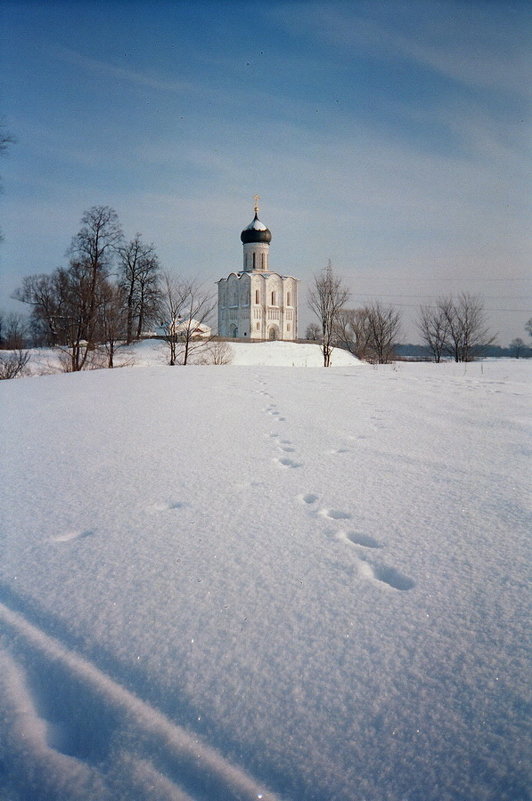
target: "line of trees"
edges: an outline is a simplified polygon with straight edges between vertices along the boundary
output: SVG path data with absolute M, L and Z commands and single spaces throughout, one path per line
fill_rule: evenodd
M 350 294 L 334 271 L 330 263 L 316 276 L 310 289 L 308 302 L 318 321 L 309 325 L 306 332 L 307 338 L 319 342 L 322 349 L 324 366 L 330 366 L 333 347 L 338 347 L 348 350 L 359 358 L 374 363 L 389 363 L 394 357 L 394 353 L 401 331 L 400 313 L 392 307 L 376 301 L 361 308 L 346 308 Z M 433 305 L 420 307 L 417 328 L 423 342 L 436 362 L 440 362 L 443 357 L 451 357 L 457 362 L 469 362 L 495 341 L 487 326 L 481 297 L 463 292 L 456 297 L 452 296 L 438 298 Z M 515 349 L 521 343 L 514 341 Z M 526 324 L 532 329 L 532 321 Z
M 163 327 L 169 350 L 169 364 L 181 363 L 186 364 L 195 347 L 197 325 L 205 323 L 215 306 L 212 298 L 197 282 L 184 280 L 162 271 L 154 246 L 143 241 L 139 233 L 130 241 L 125 240 L 116 212 L 108 206 L 94 206 L 83 214 L 80 231 L 74 236 L 67 254 L 69 262 L 67 267 L 59 267 L 50 274 L 38 274 L 26 276 L 14 297 L 31 307 L 29 325 L 34 344 L 57 347 L 63 350 L 66 370 L 75 372 L 93 365 L 96 355 L 101 362 L 103 353 L 107 367 L 113 367 L 116 349 L 119 344 L 128 344 L 141 337 L 145 330 L 157 324 Z
M 159 265 L 152 245 L 145 245 L 138 234 L 131 243 L 126 244 L 116 211 L 107 206 L 95 206 L 83 214 L 80 231 L 75 235 L 67 252 L 69 263 L 67 267 L 59 267 L 50 274 L 38 274 L 26 276 L 14 297 L 31 307 L 30 324 L 33 339 L 37 344 L 64 348 L 69 358 L 68 370 L 79 371 L 88 365 L 97 347 L 103 345 L 106 349 L 108 366 L 113 367 L 116 344 L 120 341 L 131 342 L 135 321 L 151 323 L 159 301 L 157 288 Z M 143 290 L 148 282 L 152 291 L 147 293 Z

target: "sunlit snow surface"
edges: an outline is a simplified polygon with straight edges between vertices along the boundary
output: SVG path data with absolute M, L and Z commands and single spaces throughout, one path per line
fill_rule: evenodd
M 146 346 L 137 353 L 144 366 L 1 382 L 2 460 L 0 715 L 0 798 L 4 801 L 225 800 L 346 801 L 522 801 L 527 798 L 527 547 L 530 453 L 529 405 L 531 364 L 518 361 L 489 361 L 467 365 L 398 364 L 376 368 L 354 362 L 334 368 L 253 366 L 249 349 L 272 348 L 278 364 L 282 346 L 245 345 L 231 366 L 170 368 Z M 290 366 L 296 357 L 293 344 L 283 357 Z

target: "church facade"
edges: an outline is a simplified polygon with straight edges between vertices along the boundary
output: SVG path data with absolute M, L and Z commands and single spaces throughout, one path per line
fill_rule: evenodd
M 296 278 L 269 271 L 269 250 L 271 239 L 271 232 L 258 218 L 259 209 L 256 198 L 253 221 L 240 233 L 243 246 L 243 269 L 237 272 L 233 272 L 218 281 L 218 336 L 255 340 L 293 340 L 297 339 L 298 282 Z

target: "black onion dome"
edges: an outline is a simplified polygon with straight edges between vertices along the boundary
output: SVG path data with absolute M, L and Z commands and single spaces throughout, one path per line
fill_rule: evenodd
M 262 242 L 270 244 L 272 236 L 270 230 L 259 220 L 256 213 L 254 219 L 242 232 L 240 236 L 242 243 L 258 243 Z

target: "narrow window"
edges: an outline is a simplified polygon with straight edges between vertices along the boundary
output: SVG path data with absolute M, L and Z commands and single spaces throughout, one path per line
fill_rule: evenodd
M 271 304 L 272 306 L 275 305 L 275 293 L 273 290 L 271 293 Z
M 291 327 L 289 322 L 288 324 L 287 322 L 287 331 L 290 332 Z
M 258 304 L 259 304 L 259 291 L 260 290 L 256 289 L 255 294 L 255 303 Z
M 256 325 L 256 330 L 260 330 L 260 322 L 257 322 Z
M 254 270 L 255 270 L 256 262 L 256 256 L 255 252 L 253 252 L 252 259 L 253 265 L 252 263 L 253 269 Z
M 291 301 L 290 292 L 287 292 L 287 305 L 289 306 L 291 305 Z
M 261 262 L 262 268 L 264 271 L 265 267 L 265 255 L 263 252 L 261 256 Z

